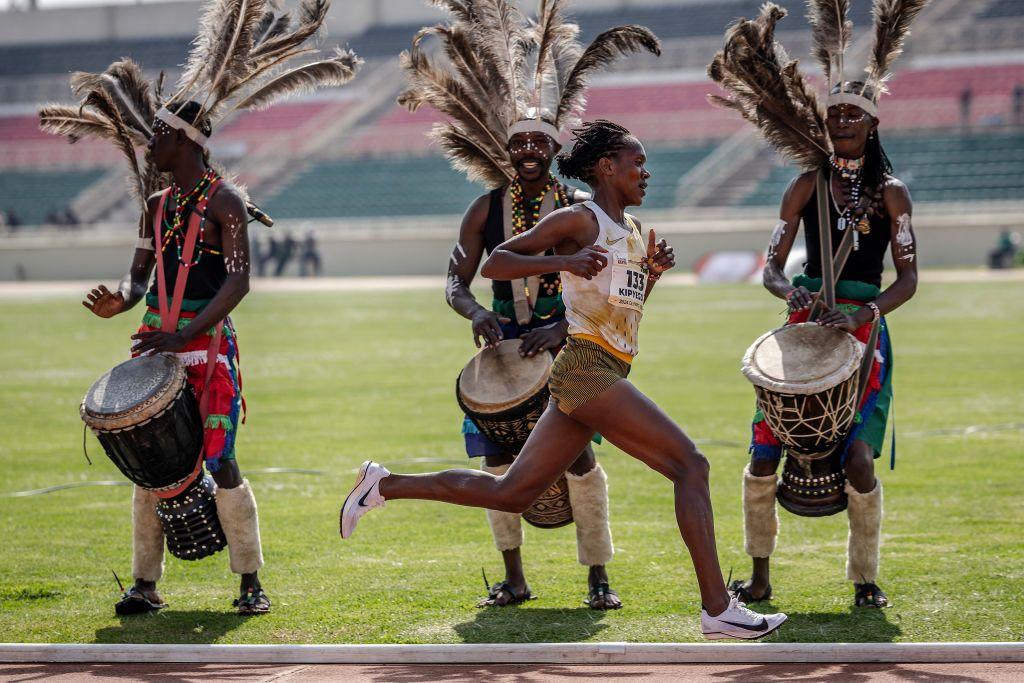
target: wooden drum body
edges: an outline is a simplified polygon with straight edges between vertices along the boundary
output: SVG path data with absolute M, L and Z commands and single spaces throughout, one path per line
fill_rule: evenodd
M 187 384 L 185 367 L 174 355 L 161 354 L 134 358 L 116 366 L 92 385 L 80 405 L 80 415 L 97 437 L 108 456 L 123 474 L 136 485 L 153 491 L 161 500 L 155 507 L 171 553 L 180 559 L 194 560 L 214 553 L 227 545 L 217 514 L 214 496 L 215 484 L 211 478 L 202 476 L 203 424 L 196 398 Z
M 850 334 L 813 323 L 799 323 L 772 330 L 758 338 L 748 349 L 743 360 L 743 373 L 754 386 L 759 409 L 768 425 L 785 448 L 787 457 L 778 491 L 780 505 L 801 516 L 823 516 L 837 513 L 846 508 L 845 479 L 840 460 L 842 444 L 848 434 L 857 411 L 858 373 L 864 346 Z
M 470 360 L 458 377 L 456 395 L 460 406 L 467 416 L 488 439 L 514 456 L 519 453 L 547 405 L 549 397 L 547 385 L 552 363 L 551 355 L 545 352 L 526 359 L 519 354 L 521 339 L 504 340 L 494 349 L 483 349 Z M 523 513 L 523 518 L 532 525 L 543 528 L 553 528 L 572 523 L 572 511 L 569 499 L 567 482 L 564 475 Z

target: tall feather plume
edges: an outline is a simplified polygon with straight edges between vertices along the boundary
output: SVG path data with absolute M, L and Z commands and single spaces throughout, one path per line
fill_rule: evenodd
M 85 138 L 96 138 L 108 140 L 116 138 L 117 132 L 107 118 L 89 110 L 83 110 L 76 106 L 57 104 L 46 104 L 39 109 L 40 129 L 45 132 L 65 137 L 72 143 Z
M 891 65 L 903 51 L 903 44 L 910 31 L 910 25 L 919 12 L 927 5 L 928 0 L 875 0 L 872 9 L 875 26 L 875 35 L 873 48 L 869 60 L 867 81 L 874 85 L 876 96 L 885 91 L 885 82 L 888 78 Z
M 516 116 L 516 110 L 510 96 L 511 91 L 502 71 L 487 59 L 480 59 L 472 37 L 473 27 L 460 21 L 450 25 L 439 25 L 422 29 L 413 39 L 413 49 L 418 51 L 417 59 L 410 59 L 409 66 L 421 65 L 420 59 L 430 62 L 431 58 L 422 49 L 422 43 L 429 36 L 434 36 L 440 41 L 451 68 L 450 74 L 474 102 L 485 103 L 480 109 L 485 118 L 484 123 L 491 131 L 504 131 L 508 122 Z M 418 98 L 408 90 L 401 95 L 399 104 L 408 108 Z M 441 65 L 434 63 L 433 68 L 442 69 Z
M 220 59 L 212 78 L 207 100 L 213 99 L 208 109 L 204 101 L 203 110 L 214 110 L 217 104 L 229 96 L 234 90 L 234 86 L 248 75 L 251 69 L 249 58 L 253 45 L 256 33 L 266 6 L 266 0 L 240 0 L 237 12 L 229 23 L 225 24 L 224 29 L 230 33 L 222 36 L 223 48 L 216 51 Z
M 260 46 L 268 40 L 282 35 L 290 29 L 291 25 L 291 14 L 286 12 L 278 15 L 272 10 L 266 10 L 254 32 L 253 48 Z
M 240 0 L 210 0 L 204 6 L 199 22 L 199 27 L 177 85 L 176 91 L 168 100 L 185 102 L 190 92 L 205 78 L 209 78 L 211 66 L 221 62 L 215 58 L 218 48 L 222 46 L 221 37 L 226 31 L 225 26 L 237 12 Z
M 545 94 L 552 90 L 556 100 L 562 85 L 559 78 L 559 59 L 564 64 L 568 44 L 574 44 L 579 31 L 577 26 L 566 21 L 562 13 L 562 0 L 541 0 L 538 10 L 537 24 L 534 28 L 534 36 L 533 41 L 536 45 L 536 65 L 534 71 L 534 92 L 530 103 L 540 111 L 557 108 L 557 101 L 551 103 L 551 107 L 545 107 Z
M 486 150 L 489 157 L 505 159 L 504 147 L 507 142 L 503 128 L 495 130 L 489 127 L 487 123 L 489 117 L 485 102 L 473 99 L 463 84 L 450 72 L 432 63 L 420 47 L 416 45 L 400 55 L 400 63 L 405 71 L 414 94 L 406 92 L 400 98 L 400 103 L 407 107 L 426 103 L 455 121 L 461 134 L 472 137 L 478 146 Z M 501 166 L 509 165 L 506 160 Z
M 814 91 L 802 77 L 796 60 L 790 60 L 774 40 L 775 24 L 787 14 L 781 7 L 769 2 L 763 6 L 759 17 L 754 20 L 739 20 L 727 30 L 725 48 L 716 54 L 707 71 L 710 78 L 729 94 L 729 99 L 710 94 L 709 99 L 712 103 L 735 111 L 759 128 L 763 137 L 784 156 L 806 169 L 816 169 L 827 159 L 831 149 L 820 104 Z
M 362 61 L 351 51 L 336 48 L 332 57 L 307 64 L 288 70 L 267 82 L 233 106 L 231 110 L 240 109 L 262 110 L 281 100 L 298 94 L 311 92 L 318 87 L 338 87 L 347 83 L 355 76 Z
M 470 181 L 480 183 L 488 187 L 499 187 L 506 184 L 513 179 L 514 174 L 504 154 L 497 153 L 483 145 L 473 136 L 468 135 L 455 124 L 435 124 L 428 137 L 439 144 L 445 151 L 445 155 L 455 169 L 466 174 Z
M 525 29 L 525 18 L 515 4 L 510 0 L 478 0 L 474 4 L 473 13 L 476 18 L 475 29 L 478 37 L 476 42 L 486 57 L 493 61 L 504 75 L 504 80 L 509 86 L 509 97 L 516 108 L 528 106 L 528 94 L 525 90 L 527 67 L 526 55 L 529 43 L 529 38 Z
M 446 10 L 454 16 L 457 21 L 471 23 L 476 21 L 476 16 L 474 12 L 474 0 L 428 0 L 428 3 L 439 8 Z
M 829 90 L 834 83 L 843 81 L 844 63 L 844 56 L 850 44 L 853 28 L 852 22 L 847 18 L 849 9 L 849 0 L 807 0 L 808 10 L 807 18 L 812 28 L 812 53 L 822 67 Z
M 137 142 L 144 143 L 152 135 L 151 124 L 155 111 L 151 85 L 144 77 L 138 65 L 127 57 L 111 64 L 103 74 L 96 74 L 85 72 L 74 72 L 70 79 L 71 89 L 82 99 L 92 90 L 103 90 L 116 106 L 125 124 Z
M 80 105 L 80 111 L 84 112 L 88 107 L 94 109 L 105 118 L 114 129 L 114 133 L 110 138 L 120 150 L 129 164 L 131 174 L 130 185 L 137 196 L 143 198 L 142 205 L 143 213 L 149 210 L 144 198 L 145 194 L 142 177 L 135 151 L 133 139 L 127 129 L 116 105 L 111 98 L 103 89 L 90 91 Z
M 645 51 L 657 55 L 661 53 L 660 42 L 655 34 L 645 27 L 637 25 L 626 25 L 610 29 L 598 35 L 585 50 L 567 77 L 555 115 L 555 126 L 560 127 L 565 120 L 583 110 L 586 102 L 585 95 L 589 77 L 596 71 L 631 53 Z
M 271 61 L 283 54 L 300 48 L 308 40 L 319 34 L 330 6 L 330 0 L 301 0 L 299 7 L 298 23 L 295 29 L 268 39 L 263 42 L 252 51 L 251 55 L 257 63 L 263 63 Z

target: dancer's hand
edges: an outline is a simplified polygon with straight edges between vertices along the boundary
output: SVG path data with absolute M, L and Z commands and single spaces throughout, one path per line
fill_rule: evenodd
M 814 296 L 805 286 L 799 286 L 790 291 L 786 299 L 789 311 L 792 312 L 809 309 L 814 301 Z
M 491 311 L 481 308 L 471 319 L 474 342 L 477 348 L 481 348 L 481 337 L 485 348 L 496 348 L 503 338 L 501 325 L 511 322 L 509 318 L 502 317 Z
M 88 293 L 86 299 L 82 301 L 82 304 L 96 315 L 103 318 L 109 318 L 123 312 L 125 303 L 123 295 L 119 292 L 110 292 L 105 285 L 101 284 Z
M 656 240 L 656 235 L 653 229 L 649 231 L 649 236 L 647 248 L 647 255 L 645 261 L 648 267 L 650 274 L 656 277 L 675 266 L 674 248 L 668 245 L 666 239 Z
M 522 341 L 519 352 L 522 357 L 533 357 L 539 352 L 556 349 L 565 341 L 564 325 L 554 324 L 549 326 L 532 330 L 521 337 Z
M 820 325 L 845 331 L 853 334 L 863 323 L 858 320 L 856 314 L 852 315 L 846 313 L 836 308 L 823 313 L 817 318 L 816 322 Z
M 607 249 L 596 244 L 584 247 L 573 255 L 565 257 L 565 266 L 561 269 L 574 275 L 590 280 L 608 265 Z
M 140 355 L 167 352 L 177 352 L 183 350 L 187 342 L 180 333 L 168 333 L 160 331 L 148 331 L 134 334 L 131 339 L 140 342 L 131 350 Z

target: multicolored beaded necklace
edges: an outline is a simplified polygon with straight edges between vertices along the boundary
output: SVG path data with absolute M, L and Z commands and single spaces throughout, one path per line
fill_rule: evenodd
M 539 220 L 542 202 L 549 192 L 554 188 L 555 209 L 568 205 L 568 201 L 564 189 L 550 173 L 548 179 L 541 192 L 534 199 L 526 200 L 523 188 L 518 175 L 511 183 L 509 191 L 512 202 L 513 235 L 517 235 L 534 227 Z
M 187 218 L 193 208 L 205 202 L 214 181 L 218 177 L 212 168 L 208 168 L 189 192 L 183 195 L 180 187 L 173 185 L 169 198 L 173 204 L 173 211 L 165 211 L 162 223 L 163 235 L 161 251 L 165 253 L 173 238 L 176 247 L 178 263 L 187 268 L 198 264 L 204 252 L 219 256 L 220 251 L 206 244 L 203 239 L 205 231 L 206 218 L 202 217 L 193 260 L 190 264 L 183 261 L 183 247 L 186 235 Z
M 863 192 L 863 177 L 864 157 L 853 159 L 840 158 L 833 154 L 830 158 L 830 165 L 834 173 L 838 176 L 843 187 L 846 198 L 846 204 L 837 222 L 837 229 L 842 232 L 849 226 L 856 230 L 853 235 L 854 251 L 859 248 L 859 234 L 870 234 L 871 229 L 868 217 L 868 208 L 861 200 Z
M 539 222 L 542 203 L 549 192 L 554 191 L 554 205 L 556 209 L 570 205 L 564 188 L 550 173 L 547 182 L 541 192 L 534 199 L 526 200 L 524 191 L 518 175 L 511 183 L 509 191 L 512 202 L 512 234 L 517 235 L 529 230 Z M 549 280 L 541 279 L 541 296 L 553 297 L 561 293 L 561 281 L 557 274 L 554 278 Z M 558 312 L 557 308 L 546 315 L 541 316 L 534 312 L 534 317 L 540 320 L 544 320 L 552 317 Z M 529 292 L 527 287 L 527 297 Z

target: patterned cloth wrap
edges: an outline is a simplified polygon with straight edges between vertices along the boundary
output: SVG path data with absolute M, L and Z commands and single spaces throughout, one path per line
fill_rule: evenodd
M 850 433 L 843 443 L 841 456 L 844 463 L 849 446 L 856 440 L 864 441 L 872 447 L 875 459 L 881 454 L 892 395 L 892 350 L 886 321 L 883 316 L 868 384 L 868 390 L 862 399 Z M 779 460 L 782 454 L 782 445 L 765 420 L 762 412 L 757 409 L 752 424 L 752 439 L 749 451 L 754 459 Z M 836 286 L 836 301 L 839 309 L 850 314 L 878 297 L 881 291 L 878 287 L 867 283 L 841 279 Z M 803 286 L 813 292 L 819 291 L 823 280 L 800 274 L 793 279 L 794 286 Z M 856 329 L 854 336 L 863 344 L 867 343 L 871 329 L 871 322 Z M 787 324 L 806 322 L 809 314 L 806 309 L 789 314 Z
M 236 334 L 228 317 L 223 327 L 217 361 L 209 389 L 210 393 L 207 406 L 208 412 L 204 427 L 204 458 L 207 470 L 211 473 L 218 472 L 224 461 L 235 459 L 235 445 L 236 431 L 244 409 L 241 391 L 241 377 L 238 367 L 239 357 Z M 206 379 L 208 350 L 214 329 L 188 342 L 184 350 L 175 354 L 186 367 L 188 384 L 198 400 L 206 389 L 204 385 Z M 161 323 L 157 297 L 149 293 L 147 297 L 147 309 L 138 332 L 160 331 Z M 208 300 L 194 300 L 184 299 L 177 326 L 178 331 L 182 329 L 207 305 Z
M 564 317 L 565 310 L 560 294 L 549 297 L 539 297 L 535 303 L 533 311 L 534 316 L 530 323 L 522 326 L 517 322 L 514 307 L 514 302 L 510 300 L 494 299 L 491 308 L 498 316 L 506 318 L 511 322 L 501 324 L 503 339 L 516 339 L 535 329 L 559 323 Z M 468 457 L 495 457 L 509 454 L 506 450 L 495 444 L 482 434 L 473 422 L 465 416 L 462 425 L 462 432 Z M 602 439 L 599 434 L 593 438 L 594 443 L 600 444 Z M 556 353 L 559 349 L 552 349 Z

